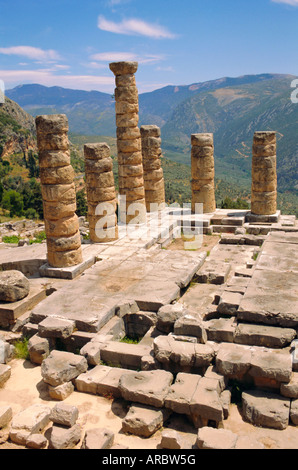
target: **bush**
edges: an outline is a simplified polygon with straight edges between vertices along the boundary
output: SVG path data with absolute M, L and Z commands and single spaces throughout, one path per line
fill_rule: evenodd
M 4 192 L 2 200 L 2 207 L 7 210 L 9 210 L 10 216 L 10 217 L 21 216 L 23 215 L 23 206 L 24 208 L 23 198 L 21 194 L 14 190 L 9 190 Z
M 15 235 L 11 235 L 13 236 L 6 236 L 2 237 L 2 241 L 5 243 L 11 243 L 18 244 L 18 243 L 20 239 L 21 238 Z
M 28 219 L 38 219 L 38 214 L 35 209 L 31 208 L 28 208 L 25 212 L 25 217 Z

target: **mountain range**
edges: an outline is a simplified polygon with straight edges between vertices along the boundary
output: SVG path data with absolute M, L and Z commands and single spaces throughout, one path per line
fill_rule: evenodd
M 163 152 L 165 156 L 179 163 L 190 164 L 190 138 L 193 133 L 214 132 L 216 177 L 249 188 L 251 175 L 251 150 L 254 131 L 273 130 L 277 132 L 278 148 L 278 191 L 290 193 L 298 197 L 298 176 L 297 172 L 298 154 L 298 105 L 291 102 L 291 83 L 296 77 L 291 75 L 271 74 L 260 74 L 231 78 L 227 77 L 206 82 L 180 86 L 168 86 L 152 92 L 139 94 L 140 116 L 139 124 L 155 124 L 161 127 Z M 33 84 L 19 86 L 6 92 L 7 97 L 14 101 L 33 116 L 40 114 L 64 113 L 68 116 L 71 133 L 89 136 L 106 136 L 115 137 L 115 104 L 113 96 L 96 91 L 71 90 L 58 87 L 47 87 Z

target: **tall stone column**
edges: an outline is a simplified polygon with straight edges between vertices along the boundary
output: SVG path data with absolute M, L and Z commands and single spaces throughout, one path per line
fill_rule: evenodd
M 138 62 L 116 62 L 109 65 L 116 78 L 115 101 L 117 137 L 119 193 L 120 197 L 120 220 L 125 223 L 131 222 L 137 216 L 138 222 L 143 224 L 146 220 L 145 194 L 144 185 L 140 131 L 138 127 L 138 114 L 139 110 L 138 99 L 138 92 L 134 75 L 138 67 Z M 125 196 L 127 203 L 122 203 Z
M 165 190 L 163 170 L 161 166 L 161 137 L 160 127 L 153 125 L 145 125 L 140 128 L 141 133 L 144 179 L 145 194 L 146 208 L 147 212 L 153 212 L 165 207 Z
M 258 215 L 272 215 L 276 213 L 277 209 L 277 184 L 276 161 L 276 133 L 269 131 L 267 132 L 258 132 L 254 133 L 252 163 L 252 183 L 251 206 L 251 213 Z
M 83 261 L 82 257 L 81 242 L 78 218 L 75 213 L 76 209 L 76 194 L 74 180 L 74 172 L 70 162 L 70 156 L 68 136 L 68 121 L 65 115 L 36 116 L 37 141 L 39 152 L 40 177 L 43 202 L 45 229 L 47 240 L 48 262 L 50 266 L 58 268 L 73 266 L 79 264 Z
M 214 180 L 214 151 L 213 134 L 207 133 L 200 134 L 193 134 L 191 137 L 191 143 L 192 147 L 191 151 L 192 193 L 192 212 L 195 212 L 195 204 L 199 203 L 203 204 L 203 213 L 213 213 L 216 209 L 215 191 Z
M 110 156 L 110 147 L 105 143 L 93 143 L 84 145 L 85 167 L 86 187 L 88 207 L 88 217 L 90 236 L 90 240 L 97 243 L 109 242 L 118 239 L 118 231 L 117 218 L 115 213 L 117 208 L 113 169 L 113 162 Z

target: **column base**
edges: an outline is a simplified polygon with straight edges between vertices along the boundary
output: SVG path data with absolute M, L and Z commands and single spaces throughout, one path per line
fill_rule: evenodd
M 81 274 L 87 269 L 96 263 L 96 258 L 97 257 L 94 256 L 83 259 L 83 261 L 77 265 L 69 267 L 61 268 L 56 268 L 52 267 L 47 263 L 43 265 L 39 268 L 39 272 L 42 277 L 66 279 L 72 280 Z
M 281 212 L 279 209 L 275 214 L 267 215 L 260 215 L 249 212 L 246 215 L 246 222 L 261 223 L 278 223 L 280 218 Z

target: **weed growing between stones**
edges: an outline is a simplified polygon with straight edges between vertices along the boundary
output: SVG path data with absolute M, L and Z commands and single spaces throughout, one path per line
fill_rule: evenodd
M 139 344 L 139 342 L 140 342 L 142 338 L 140 337 L 135 337 L 127 336 L 127 335 L 121 339 L 120 342 L 128 344 Z
M 23 359 L 28 360 L 29 358 L 28 344 L 29 340 L 28 338 L 24 338 L 20 340 L 19 340 L 14 343 L 15 352 L 14 353 L 15 358 L 19 359 Z

